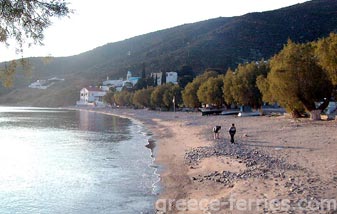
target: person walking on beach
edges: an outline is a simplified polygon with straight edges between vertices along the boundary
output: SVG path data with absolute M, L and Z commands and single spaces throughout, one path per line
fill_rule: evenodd
M 231 141 L 230 139 L 231 143 L 234 143 L 234 136 L 236 132 L 236 129 L 235 124 L 231 124 L 233 125 L 229 128 L 229 133 L 231 137 Z
M 221 128 L 221 126 L 215 126 L 214 128 L 213 126 L 214 138 L 215 139 L 219 139 L 219 132 Z

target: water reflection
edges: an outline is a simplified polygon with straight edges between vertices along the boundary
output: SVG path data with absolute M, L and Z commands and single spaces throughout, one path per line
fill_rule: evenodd
M 140 134 L 144 132 L 143 128 L 126 119 L 87 112 L 67 111 L 53 109 L 0 108 L 0 214 L 13 213 L 82 213 L 86 214 L 97 213 L 151 213 L 155 197 L 153 193 L 153 183 L 159 179 L 154 173 L 155 169 L 151 168 L 153 161 L 150 157 L 150 150 L 144 146 L 147 142 L 148 136 Z

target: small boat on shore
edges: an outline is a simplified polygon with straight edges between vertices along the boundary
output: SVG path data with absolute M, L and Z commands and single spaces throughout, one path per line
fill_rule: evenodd
M 223 113 L 223 109 L 203 108 L 199 108 L 199 112 L 200 110 L 202 114 L 202 116 L 213 115 L 219 115 L 222 111 Z
M 226 110 L 224 111 L 223 111 L 219 114 L 222 115 L 236 115 L 241 112 L 238 110 Z

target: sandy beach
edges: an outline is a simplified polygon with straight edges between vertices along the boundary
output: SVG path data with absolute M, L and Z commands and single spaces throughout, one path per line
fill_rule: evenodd
M 337 131 L 337 121 L 311 121 L 307 119 L 293 119 L 282 116 L 276 117 L 263 116 L 259 117 L 212 116 L 203 116 L 199 113 L 175 112 L 163 112 L 144 110 L 116 109 L 81 109 L 136 119 L 142 123 L 154 134 L 153 139 L 156 145 L 154 152 L 157 164 L 164 167 L 160 176 L 163 191 L 159 196 L 155 205 L 156 213 L 175 213 L 194 214 L 209 213 L 213 214 L 236 213 L 337 213 Z M 237 144 L 230 144 L 229 139 L 228 129 L 233 122 L 237 126 L 237 132 L 235 138 Z M 220 139 L 214 140 L 212 130 L 215 125 L 223 126 L 220 132 Z

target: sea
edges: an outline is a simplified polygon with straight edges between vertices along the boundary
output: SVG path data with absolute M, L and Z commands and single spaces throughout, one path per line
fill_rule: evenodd
M 145 146 L 151 137 L 151 133 L 139 123 L 125 118 L 84 111 L 67 110 L 48 108 L 8 107 L 0 107 L 0 214 L 25 214 L 29 213 L 48 214 L 135 214 L 139 213 L 148 214 L 154 213 L 154 204 L 160 189 L 159 183 L 158 166 L 155 165 L 152 151 Z

